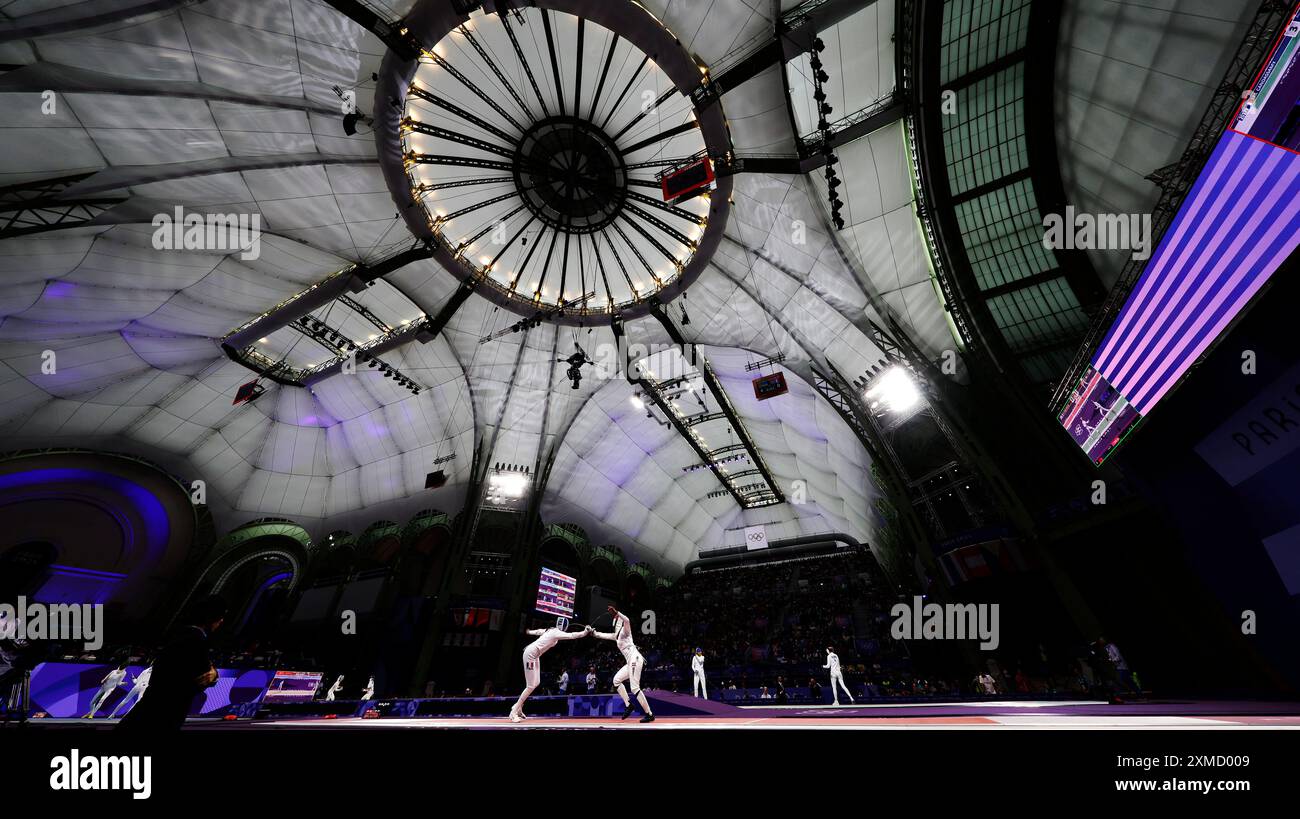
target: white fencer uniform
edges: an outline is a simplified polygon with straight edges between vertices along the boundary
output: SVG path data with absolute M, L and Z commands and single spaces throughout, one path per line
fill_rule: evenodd
M 836 687 L 838 685 L 848 697 L 850 702 L 855 702 L 843 679 L 838 656 L 832 651 L 828 649 L 827 656 L 827 663 L 822 667 L 830 670 L 830 676 L 831 680 L 830 685 L 833 697 L 833 704 L 838 705 L 838 691 Z
M 333 701 L 343 686 L 344 676 L 340 675 L 336 680 L 328 691 L 325 697 L 325 701 Z
M 113 690 L 122 685 L 127 675 L 125 667 L 112 669 L 101 682 L 101 687 L 91 701 L 90 709 L 84 718 L 93 718 L 100 709 Z
M 694 696 L 699 697 L 703 691 L 703 698 L 708 700 L 706 682 L 704 668 L 704 655 L 698 650 L 692 657 L 691 666 L 693 674 L 693 684 Z
M 373 697 L 375 688 L 375 681 L 372 675 L 368 680 L 367 686 L 363 689 L 362 698 L 361 696 L 362 701 L 368 701 Z
M 134 706 L 144 694 L 148 687 L 152 672 L 152 666 L 146 668 L 137 675 L 131 689 L 126 696 L 115 707 L 109 716 L 110 719 L 114 718 L 123 707 L 129 702 Z
M 511 722 L 518 722 L 525 718 L 521 712 L 524 703 L 541 682 L 541 657 L 560 641 L 578 639 L 590 633 L 589 627 L 577 632 L 567 632 L 568 620 L 562 617 L 557 619 L 556 627 L 544 629 L 530 629 L 525 633 L 538 638 L 523 649 L 523 660 L 525 679 L 525 688 L 510 712 Z
M 616 674 L 613 679 L 613 684 L 625 704 L 624 719 L 632 712 L 631 698 L 635 698 L 640 705 L 645 715 L 642 721 L 652 721 L 654 717 L 641 690 L 640 679 L 645 661 L 634 643 L 631 623 L 627 615 L 616 611 L 613 615 L 613 630 L 607 633 L 597 632 L 592 633 L 596 638 L 614 641 L 625 660 L 625 664 Z M 631 699 L 626 689 L 624 684 L 630 684 Z

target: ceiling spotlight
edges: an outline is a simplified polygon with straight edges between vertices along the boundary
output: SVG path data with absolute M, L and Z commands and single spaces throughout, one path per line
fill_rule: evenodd
M 632 395 L 630 400 L 634 407 L 635 407 L 639 410 L 645 409 L 646 406 L 639 393 Z
M 872 409 L 879 407 L 897 413 L 905 412 L 917 404 L 921 399 L 921 394 L 906 369 L 900 366 L 894 366 L 887 370 L 873 382 L 864 395 Z
M 523 497 L 528 487 L 529 481 L 526 475 L 518 472 L 499 472 L 489 476 L 488 487 L 488 496 L 497 499 L 517 499 Z

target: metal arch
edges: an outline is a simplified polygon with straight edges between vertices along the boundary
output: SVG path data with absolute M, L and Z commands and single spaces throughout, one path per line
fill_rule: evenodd
M 253 561 L 264 557 L 279 557 L 289 563 L 293 574 L 289 588 L 290 592 L 296 589 L 302 575 L 302 568 L 297 558 L 289 552 L 279 549 L 270 549 L 253 552 L 239 559 L 224 571 L 213 586 L 212 592 L 215 594 L 220 592 L 235 571 Z M 199 583 L 206 576 L 207 572 L 199 577 Z
M 217 565 L 241 545 L 261 537 L 285 537 L 297 542 L 303 549 L 305 555 L 309 560 L 316 553 L 316 546 L 302 526 L 284 519 L 258 519 L 244 524 L 231 531 L 216 543 L 206 558 L 204 567 L 174 611 L 167 625 L 169 629 L 186 607 L 204 580 Z M 295 556 L 282 549 L 277 549 L 295 568 L 291 589 L 295 588 L 302 575 L 302 565 Z M 256 552 L 236 562 L 241 566 L 247 559 L 263 553 Z
M 91 225 L 108 210 L 127 201 L 127 197 L 122 195 L 96 198 L 73 198 L 68 196 L 68 190 L 94 173 L 89 172 L 39 180 L 0 187 L 0 231 L 0 239 L 9 238 L 67 228 Z
M 450 534 L 452 529 L 450 516 L 446 512 L 430 509 L 417 513 L 401 528 L 400 537 L 403 547 L 409 546 L 426 532 L 432 529 L 440 527 Z

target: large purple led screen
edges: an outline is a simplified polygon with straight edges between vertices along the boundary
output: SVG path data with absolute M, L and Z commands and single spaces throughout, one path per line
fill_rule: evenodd
M 1221 335 L 1300 243 L 1300 60 L 1300 9 L 1298 5 L 1248 96 L 1239 107 L 1128 298 L 1058 418 L 1094 462 L 1100 463 L 1141 417 L 1147 415 Z

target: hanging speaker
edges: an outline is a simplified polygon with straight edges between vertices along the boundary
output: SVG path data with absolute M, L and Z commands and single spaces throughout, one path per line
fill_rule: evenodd
M 447 477 L 444 470 L 437 470 L 437 471 L 426 474 L 425 489 L 433 489 L 441 487 L 447 483 Z

